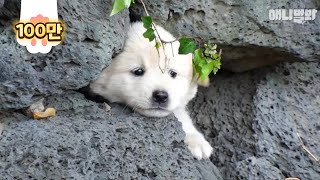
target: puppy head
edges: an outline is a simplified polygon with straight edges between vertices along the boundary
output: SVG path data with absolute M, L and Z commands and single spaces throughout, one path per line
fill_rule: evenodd
M 112 64 L 104 70 L 99 79 L 92 83 L 90 86 L 93 91 L 98 94 L 113 102 L 119 102 L 127 104 L 140 113 L 149 116 L 165 116 L 177 108 L 185 106 L 195 95 L 197 90 L 197 85 L 192 80 L 193 73 L 192 60 L 192 55 L 178 55 L 179 42 L 175 42 L 171 44 L 166 44 L 157 51 L 155 47 L 155 42 L 150 42 L 142 36 L 145 31 L 142 23 L 134 23 L 129 30 L 128 38 L 125 45 L 123 52 L 113 59 Z M 162 39 L 166 41 L 171 41 L 175 39 L 174 37 L 158 25 L 157 29 Z

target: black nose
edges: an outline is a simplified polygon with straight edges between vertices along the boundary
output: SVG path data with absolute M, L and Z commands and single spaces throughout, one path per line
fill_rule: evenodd
M 152 95 L 153 99 L 154 102 L 159 103 L 166 103 L 168 100 L 168 93 L 165 91 L 154 91 Z

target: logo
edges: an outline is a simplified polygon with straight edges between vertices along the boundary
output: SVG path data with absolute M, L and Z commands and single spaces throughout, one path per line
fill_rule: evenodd
M 45 54 L 50 52 L 53 46 L 57 46 L 62 42 L 65 30 L 64 25 L 61 21 L 58 20 L 57 0 L 46 0 L 45 2 L 42 0 L 21 0 L 21 6 L 20 21 L 15 24 L 15 28 L 17 41 L 20 45 L 25 46 L 30 53 L 41 53 Z
M 307 21 L 315 20 L 317 11 L 316 9 L 270 9 L 269 12 L 269 20 L 276 20 L 289 21 L 293 21 L 293 22 L 302 24 L 306 22 Z

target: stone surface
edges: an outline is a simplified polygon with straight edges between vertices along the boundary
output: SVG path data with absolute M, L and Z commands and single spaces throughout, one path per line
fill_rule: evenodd
M 298 139 L 297 132 L 302 138 L 304 143 L 312 153 L 319 157 L 320 153 L 320 123 L 319 119 L 320 111 L 320 63 L 314 63 L 306 64 L 289 64 L 274 69 L 275 71 L 267 75 L 265 80 L 261 82 L 255 99 L 256 112 L 254 128 L 258 134 L 257 141 L 257 153 L 268 158 L 271 162 L 280 167 L 283 175 L 288 175 L 301 177 L 301 179 L 320 179 L 320 162 L 316 163 L 302 148 L 301 143 Z
M 17 109 L 27 107 L 40 96 L 63 93 L 63 90 L 70 89 L 77 89 L 87 85 L 92 80 L 97 78 L 103 68 L 110 63 L 113 54 L 118 53 L 123 46 L 126 35 L 126 30 L 129 24 L 128 12 L 125 11 L 111 18 L 109 16 L 111 9 L 111 0 L 107 1 L 90 1 L 64 0 L 58 1 L 60 19 L 64 21 L 67 27 L 65 39 L 62 45 L 54 47 L 49 54 L 39 54 L 33 55 L 27 52 L 26 48 L 19 45 L 16 41 L 14 33 L 10 24 L 19 18 L 20 6 L 20 1 L 14 0 L 8 0 L 0 10 L 0 103 L 0 109 Z
M 4 2 L 4 0 L 0 0 L 0 8 L 3 6 Z
M 199 37 L 203 39 L 218 43 L 223 50 L 223 67 L 236 72 L 241 72 L 258 67 L 283 61 L 320 61 L 320 12 L 318 12 L 315 20 L 300 24 L 289 21 L 269 21 L 269 9 L 283 9 L 304 8 L 319 9 L 320 5 L 320 1 L 316 0 L 297 0 L 293 1 L 289 0 L 250 1 L 228 0 L 214 0 L 212 1 L 202 0 L 197 1 L 189 0 L 163 1 L 151 0 L 145 2 L 150 15 L 160 24 L 172 32 L 180 36 Z M 139 16 L 146 14 L 142 11 L 142 6 L 137 3 L 132 10 L 132 19 L 139 19 Z
M 109 64 L 113 55 L 119 52 L 124 42 L 129 21 L 127 10 L 111 18 L 108 17 L 111 1 L 90 1 L 62 0 L 58 1 L 60 18 L 67 24 L 67 36 L 62 45 L 56 47 L 47 55 L 31 55 L 16 42 L 11 23 L 19 17 L 19 0 L 4 1 L 0 0 L 0 127 L 5 124 L 3 134 L 0 138 L 0 176 L 9 179 L 41 179 L 45 177 L 75 179 L 243 179 L 283 179 L 287 177 L 297 177 L 308 180 L 320 179 L 320 166 L 302 147 L 297 135 L 300 134 L 306 147 L 316 156 L 320 156 L 320 126 L 319 122 L 320 108 L 320 65 L 316 62 L 286 63 L 242 73 L 219 72 L 212 80 L 212 84 L 209 89 L 200 89 L 196 99 L 189 106 L 193 118 L 215 149 L 211 161 L 198 161 L 193 158 L 183 142 L 183 134 L 180 124 L 172 117 L 159 119 L 145 118 L 131 112 L 122 106 L 112 105 L 111 112 L 105 113 L 103 105 L 85 99 L 81 94 L 72 91 L 87 85 L 90 81 L 96 78 L 103 68 Z M 262 2 L 254 1 L 215 0 L 211 1 L 145 1 L 151 14 L 158 22 L 177 35 L 198 36 L 220 44 L 224 51 L 223 63 L 226 69 L 239 72 L 282 61 L 319 61 L 319 38 L 319 12 L 316 20 L 308 22 L 302 25 L 291 22 L 276 22 L 268 21 L 268 8 L 318 8 L 320 4 L 318 0 L 303 0 L 292 1 L 286 0 Z M 58 116 L 47 120 L 35 121 L 21 114 L 21 109 L 43 96 L 48 96 L 45 104 L 57 108 Z M 143 13 L 138 3 L 130 11 L 133 20 Z
M 320 63 L 288 63 L 273 67 L 259 69 L 242 74 L 221 73 L 212 79 L 212 84 L 209 90 L 205 89 L 200 90 L 196 99 L 189 107 L 193 112 L 192 116 L 208 138 L 213 146 L 214 150 L 212 161 L 220 170 L 225 179 L 283 179 L 289 177 L 297 177 L 310 180 L 320 179 L 320 164 L 313 159 L 302 147 L 302 143 L 298 139 L 297 133 L 301 136 L 306 147 L 316 156 L 320 156 L 320 123 L 319 119 L 320 111 Z
M 102 105 L 85 99 L 83 95 L 73 92 L 66 92 L 64 96 L 50 97 L 46 100 L 47 107 L 55 107 L 58 113 L 56 117 L 45 120 L 32 120 L 17 112 L 0 112 L 0 121 L 5 124 L 5 129 L 0 139 L 0 177 L 7 179 L 43 179 L 49 177 L 53 179 L 183 179 L 222 180 L 217 168 L 208 160 L 199 161 L 192 157 L 183 141 L 184 134 L 180 123 L 172 117 L 159 119 L 146 118 L 134 113 L 122 106 L 112 105 L 110 112 L 105 112 Z
M 111 112 L 104 112 L 104 106 L 85 99 L 82 95 L 74 92 L 68 92 L 63 96 L 51 97 L 47 99 L 47 106 L 52 106 L 58 108 L 58 116 L 49 120 L 37 121 L 31 120 L 18 112 L 1 111 L 0 119 L 6 126 L 0 141 L 0 174 L 10 178 L 15 171 L 17 177 L 25 178 L 29 176 L 39 178 L 49 174 L 53 177 L 80 178 L 95 177 L 99 179 L 104 177 L 117 179 L 146 178 L 182 179 L 186 178 L 193 179 L 250 179 L 283 179 L 289 177 L 297 177 L 301 179 L 312 180 L 320 178 L 320 165 L 302 147 L 302 143 L 298 140 L 297 132 L 302 137 L 304 145 L 317 157 L 320 153 L 319 133 L 320 95 L 320 63 L 287 63 L 276 66 L 264 68 L 244 73 L 221 72 L 212 79 L 212 83 L 209 89 L 200 89 L 196 98 L 190 105 L 191 116 L 214 148 L 214 153 L 210 161 L 196 161 L 185 147 L 181 125 L 171 117 L 158 119 L 145 118 L 131 112 L 122 106 L 112 105 Z

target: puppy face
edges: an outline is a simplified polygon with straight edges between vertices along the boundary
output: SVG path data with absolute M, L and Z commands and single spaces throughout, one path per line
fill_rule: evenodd
M 184 106 L 194 97 L 198 86 L 192 82 L 193 69 L 192 66 L 192 55 L 178 55 L 179 42 L 175 42 L 171 44 L 166 44 L 157 51 L 155 47 L 155 42 L 150 42 L 143 36 L 144 30 L 142 23 L 134 23 L 130 28 L 127 40 L 123 52 L 113 59 L 112 64 L 104 70 L 99 79 L 92 83 L 90 86 L 93 91 L 98 94 L 113 102 L 119 102 L 127 104 L 140 113 L 149 116 L 165 116 L 177 108 Z M 158 32 L 163 40 L 168 41 L 176 39 L 161 27 L 157 27 Z

